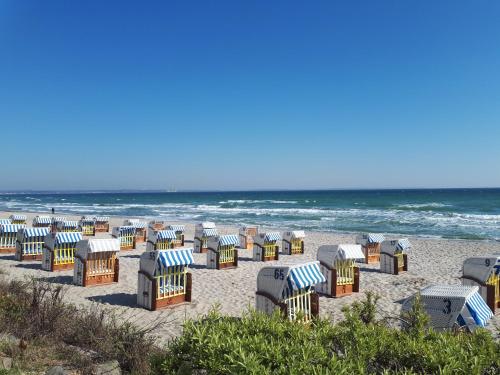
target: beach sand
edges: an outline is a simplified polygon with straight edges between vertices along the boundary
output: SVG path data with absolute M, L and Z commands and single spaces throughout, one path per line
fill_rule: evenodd
M 320 245 L 346 243 L 354 243 L 356 235 L 306 231 L 305 255 L 295 256 L 280 255 L 280 260 L 276 262 L 253 262 L 251 250 L 241 250 L 238 269 L 220 270 L 206 269 L 206 254 L 194 254 L 195 264 L 190 268 L 193 275 L 193 303 L 160 311 L 152 312 L 136 306 L 137 281 L 140 255 L 145 249 L 145 243 L 138 244 L 137 250 L 120 252 L 120 268 L 119 283 L 85 288 L 72 285 L 73 271 L 49 272 L 41 270 L 41 262 L 17 262 L 12 255 L 0 255 L 0 268 L 8 279 L 21 279 L 32 276 L 56 283 L 60 283 L 66 286 L 66 300 L 77 305 L 90 305 L 94 303 L 100 303 L 117 310 L 122 318 L 147 327 L 159 325 L 155 331 L 159 339 L 164 342 L 180 334 L 184 320 L 205 314 L 216 305 L 222 313 L 237 316 L 255 304 L 256 281 L 258 272 L 262 267 L 277 263 L 299 263 L 316 259 L 316 251 Z M 500 252 L 500 244 L 496 242 L 436 239 L 408 237 L 413 245 L 409 255 L 409 271 L 397 276 L 386 274 L 379 272 L 379 264 L 366 265 L 361 263 L 360 293 L 337 299 L 320 296 L 320 316 L 336 321 L 342 319 L 342 307 L 364 297 L 363 291 L 372 291 L 380 295 L 379 308 L 379 317 L 399 316 L 402 301 L 424 286 L 434 283 L 459 284 L 462 264 L 467 257 Z M 191 246 L 194 235 L 194 223 L 168 222 L 172 224 L 185 224 L 186 228 L 185 236 L 187 247 Z M 220 234 L 238 234 L 238 227 L 218 226 Z M 122 224 L 123 218 L 112 217 L 110 221 L 110 228 Z M 488 328 L 494 331 L 494 325 L 500 325 L 500 316 L 496 315 L 491 321 Z M 110 238 L 111 234 L 99 233 L 96 238 Z M 0 218 L 7 218 L 11 213 L 0 212 Z M 36 214 L 27 214 L 29 224 Z M 66 216 L 70 219 L 78 221 L 79 217 Z

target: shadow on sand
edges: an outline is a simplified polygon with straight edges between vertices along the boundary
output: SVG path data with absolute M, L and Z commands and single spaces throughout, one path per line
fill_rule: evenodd
M 112 305 L 116 306 L 135 307 L 137 306 L 137 294 L 119 293 L 115 293 L 117 294 L 113 294 L 97 296 L 88 297 L 87 299 L 94 302 L 103 303 Z

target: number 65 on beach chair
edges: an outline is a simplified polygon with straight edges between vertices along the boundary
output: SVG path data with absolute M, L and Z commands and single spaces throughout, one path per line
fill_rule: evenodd
M 268 314 L 272 314 L 275 310 L 279 310 L 284 316 L 293 321 L 298 320 L 307 322 L 319 315 L 319 298 L 314 289 L 315 285 L 322 283 L 326 281 L 319 268 L 319 262 L 309 262 L 300 265 L 278 266 L 265 267 L 260 270 L 257 279 L 256 304 L 256 309 Z
M 116 239 L 86 239 L 78 242 L 76 248 L 73 280 L 75 284 L 85 287 L 95 285 L 103 285 L 118 282 L 119 274 L 119 261 L 118 254 L 120 250 L 120 242 Z
M 191 248 L 165 250 L 149 251 L 142 254 L 140 260 L 140 269 L 138 275 L 138 288 L 137 301 L 138 305 L 153 311 L 159 309 L 168 307 L 182 303 L 191 301 L 192 287 L 192 281 L 191 274 L 188 270 L 188 266 L 194 263 L 194 261 Z
M 478 286 L 480 294 L 494 314 L 500 311 L 500 254 L 496 254 L 492 255 L 489 255 L 473 257 L 466 259 L 463 264 L 462 284 L 470 286 Z
M 280 233 L 276 232 L 270 232 L 266 233 L 259 233 L 254 237 L 253 254 L 253 261 L 270 261 L 279 259 L 279 246 L 278 244 L 281 239 Z

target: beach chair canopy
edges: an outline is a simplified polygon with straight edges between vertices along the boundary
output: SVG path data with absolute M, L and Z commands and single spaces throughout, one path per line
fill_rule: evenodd
M 37 228 L 25 228 L 21 230 L 18 231 L 17 235 L 17 239 L 19 242 L 23 242 L 33 238 L 45 238 L 45 237 L 49 232 L 49 228 L 44 227 L 41 227 Z
M 261 245 L 267 244 L 267 245 L 271 244 L 275 244 L 276 242 L 281 240 L 281 236 L 279 232 L 268 232 L 266 233 L 262 232 L 264 233 L 259 233 L 255 236 L 254 237 L 254 243 Z
M 449 285 L 432 285 L 420 290 L 421 298 L 424 308 L 430 317 L 432 326 L 437 329 L 450 328 L 457 322 L 462 326 L 466 326 L 473 328 L 472 326 L 477 326 L 484 327 L 488 321 L 493 316 L 492 312 L 478 292 L 479 288 L 475 286 Z M 403 311 L 408 311 L 412 306 L 415 295 L 407 299 L 403 304 Z
M 402 252 L 406 252 L 411 248 L 411 244 L 409 240 L 405 238 L 401 239 L 395 240 L 386 240 L 382 242 L 381 247 L 381 253 L 385 253 L 390 255 L 394 255 L 395 253 Z
M 367 233 L 359 235 L 356 238 L 356 243 L 365 246 L 368 244 L 378 243 L 382 243 L 385 239 L 385 238 L 382 234 L 372 233 Z
M 109 222 L 109 217 L 105 216 L 95 216 L 95 219 L 96 223 L 105 223 Z
M 63 221 L 59 221 L 56 226 L 58 230 L 67 229 L 65 228 L 77 229 L 79 225 L 79 222 L 77 221 L 69 220 L 65 220 Z
M 116 237 L 120 237 L 130 235 L 135 235 L 136 231 L 136 228 L 133 226 L 120 226 L 118 227 L 114 227 L 112 231 L 112 235 Z
M 51 222 L 52 224 L 56 224 L 60 222 L 66 221 L 66 219 L 67 218 L 58 216 L 56 217 L 51 217 Z
M 364 255 L 361 248 L 361 245 L 349 244 L 340 244 L 338 245 L 324 245 L 319 247 L 317 254 L 317 260 L 333 268 L 337 260 L 358 259 L 363 259 Z
M 52 221 L 52 218 L 49 216 L 36 216 L 33 220 L 33 225 L 41 225 L 39 224 L 46 225 L 50 225 Z
M 163 241 L 174 240 L 176 239 L 176 235 L 175 231 L 171 230 L 162 230 L 160 231 L 149 231 L 148 236 L 148 240 L 154 244 L 155 244 L 159 241 Z
M 185 226 L 183 225 L 169 225 L 168 228 L 170 230 L 172 230 L 176 232 L 177 233 L 183 233 L 185 230 Z
M 85 239 L 78 242 L 76 246 L 77 251 L 76 254 L 80 256 L 84 259 L 88 258 L 89 254 L 103 252 L 113 252 L 118 253 L 120 250 L 120 241 L 117 239 Z
M 50 250 L 54 250 L 55 246 L 59 246 L 65 244 L 75 244 L 82 240 L 82 232 L 59 232 L 57 233 L 50 233 L 46 235 L 45 240 L 45 246 Z
M 26 215 L 18 214 L 13 214 L 9 216 L 12 221 L 26 221 L 27 217 Z
M 12 220 L 10 219 L 0 219 L 0 225 L 5 225 L 12 224 Z
M 137 229 L 144 229 L 146 228 L 148 224 L 145 222 L 138 219 L 126 219 L 128 220 L 124 220 L 124 226 L 132 226 L 136 228 Z
M 290 231 L 284 232 L 283 237 L 283 239 L 289 241 L 297 239 L 304 239 L 305 237 L 305 232 L 302 230 L 297 230 L 295 231 Z
M 202 232 L 202 237 L 213 237 L 218 236 L 218 232 L 217 229 L 213 228 L 204 228 Z
M 466 259 L 463 264 L 463 276 L 475 279 L 477 281 L 484 284 L 492 275 L 500 275 L 500 254 L 492 254 L 494 255 L 479 256 Z
M 0 233 L 18 233 L 20 229 L 21 230 L 26 228 L 26 225 L 24 224 L 1 224 L 0 227 Z
M 196 224 L 196 229 L 212 229 L 216 228 L 216 226 L 214 222 L 210 222 L 206 221 L 208 222 L 204 222 Z
M 239 246 L 240 244 L 239 238 L 238 235 L 223 235 L 219 236 L 211 237 L 208 241 L 208 247 L 215 250 L 216 251 L 218 250 L 220 246 L 229 246 L 227 245 Z
M 278 300 L 282 299 L 287 290 L 298 290 L 313 286 L 326 281 L 319 268 L 319 262 L 315 261 L 297 265 L 279 265 L 263 268 L 259 271 L 257 279 L 257 291 L 266 293 Z
M 80 221 L 80 225 L 95 225 L 96 222 L 94 218 L 82 218 Z
M 171 267 L 184 266 L 190 265 L 194 263 L 193 252 L 193 248 L 184 248 L 180 249 L 160 250 L 144 252 L 141 256 L 140 261 L 140 270 L 148 275 L 155 276 L 161 272 L 161 270 Z

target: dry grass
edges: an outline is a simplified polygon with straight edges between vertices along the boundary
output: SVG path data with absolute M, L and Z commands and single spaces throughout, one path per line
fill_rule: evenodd
M 150 359 L 153 354 L 162 352 L 156 345 L 152 332 L 156 327 L 140 328 L 129 320 L 125 320 L 113 311 L 96 304 L 89 308 L 78 308 L 63 301 L 65 289 L 61 286 L 38 280 L 32 279 L 25 281 L 0 281 L 0 332 L 12 334 L 23 341 L 19 348 L 10 348 L 12 357 L 28 369 L 37 370 L 36 366 L 47 367 L 64 361 L 65 365 L 75 369 L 82 373 L 92 373 L 94 364 L 116 359 L 124 371 L 129 373 L 146 374 L 150 372 Z

